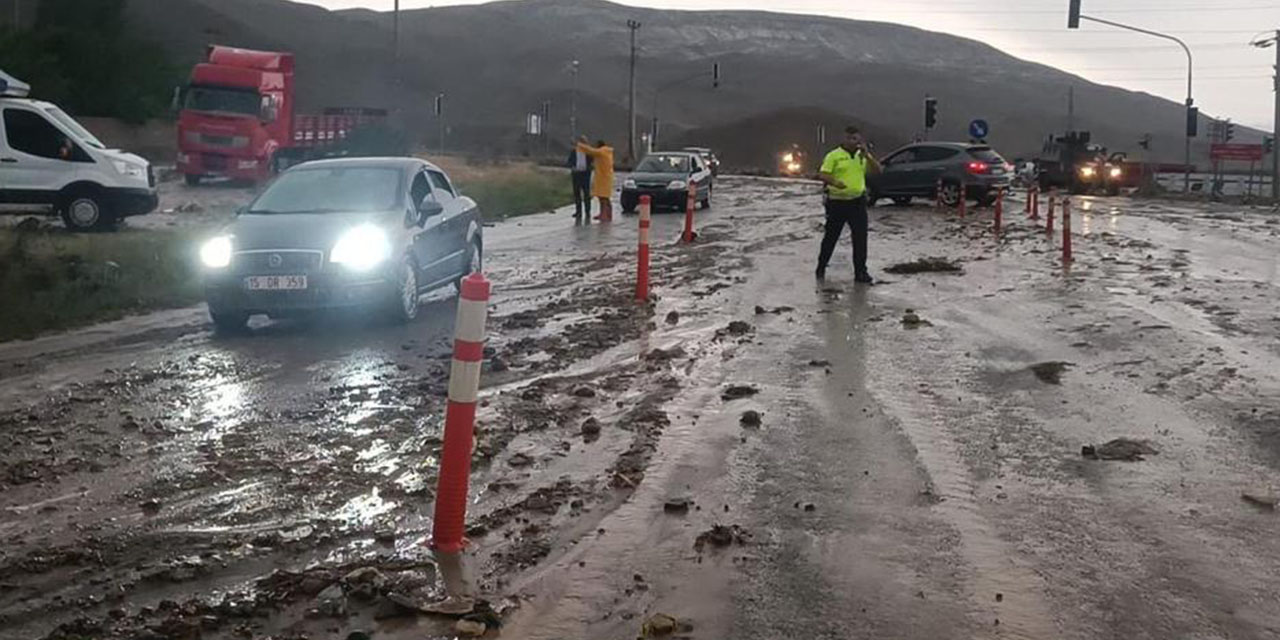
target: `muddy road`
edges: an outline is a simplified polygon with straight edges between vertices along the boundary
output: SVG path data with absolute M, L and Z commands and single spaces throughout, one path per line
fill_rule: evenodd
M 635 220 L 575 229 L 567 212 L 530 217 L 489 228 L 487 260 L 495 291 L 478 429 L 469 529 L 478 579 L 504 638 L 634 638 L 660 612 L 678 619 L 676 635 L 699 638 L 1280 638 L 1280 522 L 1273 500 L 1280 487 L 1280 317 L 1276 247 L 1280 218 L 1269 211 L 1098 198 L 1076 202 L 1076 263 L 1064 271 L 1056 247 L 1010 203 L 1003 240 L 991 237 L 989 209 L 962 220 L 920 206 L 873 209 L 873 288 L 853 285 L 846 238 L 824 284 L 811 277 L 821 217 L 815 187 L 797 182 L 727 178 L 717 188 L 715 209 L 698 213 L 699 243 L 679 247 L 680 215 L 654 215 L 654 303 L 631 303 Z M 418 323 L 398 328 L 359 317 L 259 324 L 246 337 L 215 338 L 200 309 L 177 310 L 0 348 L 0 638 L 414 638 L 454 636 L 454 620 L 416 615 L 396 602 L 438 594 L 438 576 L 421 544 L 429 531 L 454 310 L 451 291 L 430 298 Z M 940 257 L 959 271 L 889 274 L 889 265 Z M 1141 444 L 1095 448 L 1105 459 L 1085 458 L 1081 450 L 1119 438 Z

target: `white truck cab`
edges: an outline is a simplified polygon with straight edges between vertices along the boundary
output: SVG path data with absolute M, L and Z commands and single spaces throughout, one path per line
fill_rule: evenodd
M 154 173 L 146 160 L 136 155 L 108 148 L 75 120 L 54 104 L 28 98 L 30 86 L 0 71 L 0 212 L 41 212 L 60 215 L 68 228 L 74 230 L 100 230 L 113 228 L 116 222 L 124 217 L 151 213 L 158 205 Z

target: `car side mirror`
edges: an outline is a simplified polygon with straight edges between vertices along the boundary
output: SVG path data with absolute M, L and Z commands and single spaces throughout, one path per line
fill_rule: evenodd
M 443 214 L 444 206 L 440 202 L 433 200 L 425 200 L 418 205 L 419 219 L 419 223 L 422 224 L 432 217 Z

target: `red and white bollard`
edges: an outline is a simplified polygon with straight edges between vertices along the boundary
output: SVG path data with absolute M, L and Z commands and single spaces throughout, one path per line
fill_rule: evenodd
M 696 237 L 694 230 L 694 213 L 697 200 L 696 189 L 696 185 L 690 183 L 688 189 L 688 196 L 684 229 L 681 238 L 682 243 L 692 243 Z
M 1031 220 L 1038 220 L 1040 217 L 1039 210 L 1040 212 L 1040 189 L 1038 185 L 1034 185 L 1030 193 L 1031 213 Z
M 1062 205 L 1062 228 L 1063 232 L 1062 247 L 1062 257 L 1064 266 L 1070 264 L 1073 260 L 1073 254 L 1071 228 L 1071 223 L 1070 198 L 1064 198 Z
M 467 543 L 465 536 L 465 523 L 475 421 L 491 285 L 483 275 L 477 272 L 462 280 L 455 330 L 455 343 L 448 390 L 448 400 L 430 546 L 436 553 L 449 599 L 431 608 L 440 612 L 468 612 L 474 607 L 474 588 L 462 561 L 462 553 Z
M 994 213 L 994 232 L 998 239 L 1002 231 L 1004 192 L 1004 188 L 1002 187 L 998 189 Z
M 1032 218 L 1032 196 L 1035 185 L 1028 185 L 1026 192 L 1025 209 L 1024 213 L 1028 218 Z
M 651 195 L 641 195 L 639 205 L 639 232 L 638 259 L 636 285 L 636 302 L 647 302 L 649 295 L 650 240 L 651 212 Z
M 1046 228 L 1046 234 L 1052 236 L 1054 229 L 1054 224 L 1056 199 L 1056 195 L 1051 191 L 1048 201 L 1047 219 Z

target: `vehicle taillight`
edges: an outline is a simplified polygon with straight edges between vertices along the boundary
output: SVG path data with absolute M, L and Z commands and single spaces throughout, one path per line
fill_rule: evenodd
M 978 161 L 968 163 L 967 167 L 969 172 L 973 174 L 980 174 L 988 172 L 989 166 L 987 163 Z

